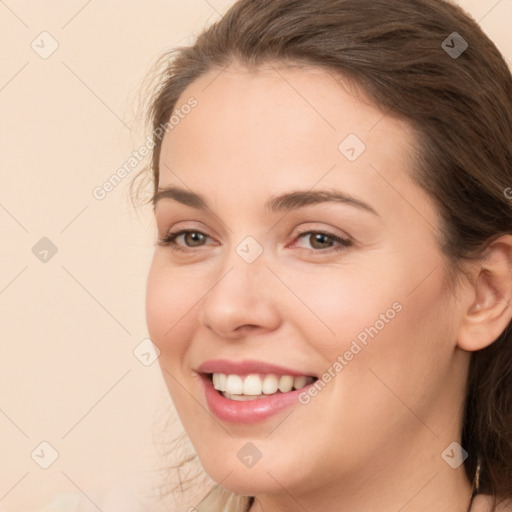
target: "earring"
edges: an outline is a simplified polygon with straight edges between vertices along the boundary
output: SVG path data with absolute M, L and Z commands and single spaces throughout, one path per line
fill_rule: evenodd
M 480 461 L 480 457 L 478 457 L 477 460 L 477 466 L 475 474 L 474 485 L 475 494 L 479 492 L 480 480 L 481 465 Z

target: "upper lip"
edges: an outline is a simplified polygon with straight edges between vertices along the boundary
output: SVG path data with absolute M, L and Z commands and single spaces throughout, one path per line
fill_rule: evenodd
M 212 373 L 237 374 L 241 375 L 261 373 L 268 374 L 298 376 L 306 376 L 317 377 L 310 372 L 297 370 L 278 365 L 271 364 L 267 362 L 254 360 L 232 361 L 224 359 L 217 359 L 203 362 L 197 369 L 198 372 L 207 374 Z

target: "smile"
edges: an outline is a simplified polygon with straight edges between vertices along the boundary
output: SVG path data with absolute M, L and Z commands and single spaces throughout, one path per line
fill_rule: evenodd
M 314 377 L 284 375 L 280 376 L 273 374 L 250 374 L 246 376 L 242 376 L 235 374 L 214 373 L 210 375 L 214 388 L 222 393 L 225 398 L 238 401 L 260 399 L 266 396 L 278 393 L 287 393 L 293 390 L 298 390 L 303 388 L 314 381 Z
M 198 368 L 208 408 L 219 419 L 231 423 L 246 424 L 255 423 L 266 419 L 297 403 L 299 393 L 317 380 L 316 376 L 260 362 L 252 362 L 248 361 L 239 363 L 222 360 L 206 362 Z

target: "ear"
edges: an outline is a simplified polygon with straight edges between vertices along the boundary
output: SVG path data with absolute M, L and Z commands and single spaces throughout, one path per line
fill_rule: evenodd
M 459 328 L 458 335 L 458 345 L 462 350 L 473 351 L 482 349 L 493 343 L 502 333 L 512 320 L 512 235 L 508 234 L 502 236 L 490 244 L 485 254 L 476 266 L 475 280 L 469 291 L 468 299 Z

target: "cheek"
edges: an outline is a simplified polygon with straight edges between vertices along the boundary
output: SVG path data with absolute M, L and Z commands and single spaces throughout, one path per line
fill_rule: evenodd
M 359 354 L 354 357 L 355 364 L 350 362 L 350 377 L 345 380 L 347 395 L 364 399 L 364 403 L 373 403 L 375 410 L 379 411 L 379 406 L 386 405 L 379 413 L 385 415 L 387 410 L 393 410 L 395 418 L 402 418 L 404 424 L 412 418 L 397 397 L 419 414 L 425 416 L 437 399 L 443 387 L 450 379 L 452 356 L 456 341 L 456 335 L 453 304 L 448 291 L 444 288 L 440 271 L 431 275 L 425 282 L 411 293 L 410 281 L 396 282 L 396 291 L 383 296 L 382 308 L 395 300 L 397 305 L 396 312 L 387 322 L 376 322 L 378 316 L 368 317 L 367 322 L 374 327 L 369 329 L 367 324 L 362 332 L 369 334 Z M 359 406 L 363 401 L 354 400 L 354 410 L 358 410 L 361 417 L 368 415 L 367 420 L 371 423 L 377 421 L 375 411 Z M 385 313 L 377 309 L 376 313 Z
M 187 366 L 187 354 L 197 323 L 197 314 L 194 307 L 201 295 L 192 276 L 188 275 L 182 268 L 173 268 L 164 262 L 162 256 L 155 254 L 148 276 L 146 290 L 146 320 L 150 338 L 160 351 L 159 362 L 164 380 L 181 419 L 185 423 L 191 423 L 187 419 L 193 418 L 201 412 L 196 409 L 196 403 L 190 400 L 190 396 L 183 386 L 185 376 L 183 368 Z
M 308 272 L 282 268 L 279 274 L 282 279 L 289 287 L 295 296 L 283 288 L 280 293 L 283 299 L 281 307 L 289 310 L 282 309 L 285 320 L 292 323 L 304 339 L 325 358 L 334 361 L 338 355 L 348 350 L 353 339 L 368 337 L 365 330 L 378 322 L 378 327 L 382 325 L 381 315 L 387 315 L 386 319 L 395 317 L 397 313 L 393 306 L 399 296 L 388 279 L 378 279 L 382 271 L 376 269 L 374 273 L 360 265 L 349 265 L 312 268 Z
M 194 306 L 199 299 L 198 290 L 193 278 L 181 269 L 174 269 L 161 263 L 158 256 L 154 257 L 148 276 L 146 290 L 146 318 L 148 329 L 151 339 L 158 347 L 164 360 L 167 360 L 169 356 L 176 356 L 185 350 L 192 331 L 192 325 L 194 321 Z
M 309 312 L 298 301 L 294 301 L 296 314 L 289 313 L 287 318 L 299 318 L 297 313 L 300 308 L 304 313 L 296 323 L 308 343 L 321 355 L 327 370 L 331 367 L 331 374 L 345 374 L 344 379 L 337 379 L 334 387 L 343 386 L 350 396 L 362 398 L 360 383 L 364 380 L 367 384 L 366 390 L 381 386 L 370 368 L 380 375 L 379 371 L 393 389 L 401 390 L 414 401 L 414 395 L 432 387 L 449 372 L 449 366 L 456 336 L 453 305 L 450 300 L 450 294 L 443 284 L 441 264 L 433 258 L 431 262 L 420 264 L 389 262 L 373 272 L 359 268 L 328 269 L 323 276 L 310 274 L 300 280 L 291 281 L 291 273 L 286 282 L 295 282 L 294 291 L 308 306 Z M 438 269 L 422 281 L 438 263 Z M 350 372 L 344 371 L 348 365 Z M 339 355 L 343 359 L 340 365 Z

